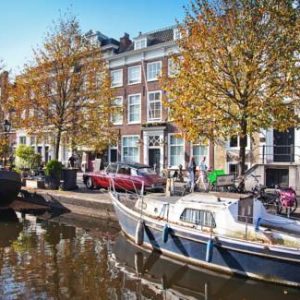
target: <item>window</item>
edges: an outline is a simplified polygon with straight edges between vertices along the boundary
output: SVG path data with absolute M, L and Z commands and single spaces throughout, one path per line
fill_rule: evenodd
M 145 38 L 141 39 L 139 39 L 134 42 L 134 49 L 136 50 L 144 48 L 148 47 L 147 46 L 147 39 Z
M 133 66 L 128 68 L 128 84 L 133 84 L 140 83 L 141 81 L 141 66 Z
M 176 40 L 183 38 L 182 37 L 182 35 L 179 29 L 180 28 L 174 28 L 173 31 L 173 39 Z
M 239 164 L 237 163 L 229 163 L 228 168 L 229 175 L 230 174 L 235 174 L 233 175 L 238 176 L 239 172 Z M 245 169 L 246 171 L 249 167 L 249 165 L 247 164 L 245 164 Z
M 199 165 L 203 157 L 208 155 L 208 146 L 205 145 L 193 144 L 192 149 L 192 155 L 194 158 L 197 166 L 198 165 Z
M 240 137 L 238 136 L 232 136 L 229 141 L 229 147 L 232 148 L 239 148 L 240 146 Z M 246 143 L 246 147 L 247 147 L 249 143 L 248 142 L 249 137 L 247 135 Z
M 137 144 L 139 137 L 137 136 L 126 136 L 128 137 L 123 137 L 122 149 L 123 159 L 125 161 L 135 162 L 139 162 L 139 148 Z
M 114 87 L 119 87 L 123 85 L 123 71 L 124 70 L 121 69 L 117 70 L 111 71 L 111 86 Z
M 177 75 L 179 71 L 179 65 L 175 63 L 173 59 L 169 58 L 171 59 L 168 59 L 168 75 L 169 77 L 173 77 Z
M 200 226 L 203 226 L 212 228 L 216 227 L 216 226 L 213 214 L 209 211 L 201 210 L 196 209 L 186 208 L 183 212 L 181 216 L 180 215 L 180 220 Z
M 26 136 L 20 136 L 19 139 L 19 144 L 26 144 Z
M 170 135 L 169 138 L 169 154 L 170 152 L 169 159 L 169 165 L 174 167 L 174 166 L 178 167 L 181 163 L 182 166 L 184 166 L 184 142 L 183 138 L 179 137 L 178 137 L 175 135 Z
M 111 122 L 116 125 L 122 124 L 123 122 L 123 98 L 121 97 L 116 97 L 112 102 L 112 107 L 113 111 L 111 117 Z
M 159 61 L 160 62 L 156 62 L 148 63 L 147 66 L 147 80 L 150 81 L 157 80 L 159 75 L 160 75 L 161 69 L 161 62 Z
M 139 94 L 135 94 L 137 95 L 129 95 L 128 100 L 128 123 L 138 123 L 140 122 L 141 112 L 141 95 Z
M 162 106 L 161 103 L 161 92 L 149 92 L 148 95 L 148 121 L 161 121 Z
M 35 136 L 31 136 L 30 139 L 30 144 L 33 145 L 36 143 L 36 137 Z

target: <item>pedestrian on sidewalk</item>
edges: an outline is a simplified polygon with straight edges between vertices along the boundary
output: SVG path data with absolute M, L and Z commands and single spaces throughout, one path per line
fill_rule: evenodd
M 194 192 L 195 182 L 196 165 L 196 164 L 195 160 L 193 156 L 191 156 L 190 161 L 188 165 L 189 179 L 189 184 L 190 192 Z
M 197 181 L 197 185 L 199 185 L 200 190 L 203 189 L 205 190 L 203 191 L 207 191 L 208 189 L 207 171 L 208 167 L 207 169 L 206 160 L 206 156 L 203 156 L 203 157 L 199 165 L 199 176 Z

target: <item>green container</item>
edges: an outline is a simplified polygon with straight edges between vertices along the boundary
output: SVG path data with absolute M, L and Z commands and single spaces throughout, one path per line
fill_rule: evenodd
M 216 183 L 217 179 L 217 177 L 221 175 L 225 175 L 225 173 L 223 169 L 218 169 L 220 170 L 214 170 L 210 172 L 209 171 L 207 177 L 209 182 L 213 185 Z

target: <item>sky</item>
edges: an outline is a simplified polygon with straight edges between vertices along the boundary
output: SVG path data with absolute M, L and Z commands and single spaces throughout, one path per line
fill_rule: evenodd
M 32 58 L 32 50 L 42 44 L 44 36 L 50 29 L 52 23 L 59 18 L 60 14 L 69 11 L 76 16 L 79 21 L 82 31 L 86 32 L 91 29 L 95 31 L 99 31 L 108 36 L 118 39 L 126 32 L 130 34 L 130 37 L 136 37 L 139 32 L 146 32 L 176 24 L 176 20 L 182 20 L 184 17 L 184 6 L 189 6 L 189 0 L 8 0 L 0 0 L 0 57 L 3 61 L 5 69 L 15 74 L 19 73 L 23 65 Z

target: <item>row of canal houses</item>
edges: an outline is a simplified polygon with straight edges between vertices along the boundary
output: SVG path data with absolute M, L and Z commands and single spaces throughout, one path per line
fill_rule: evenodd
M 181 37 L 176 25 L 146 33 L 141 33 L 133 39 L 126 33 L 118 40 L 110 38 L 99 32 L 90 31 L 87 35 L 92 42 L 100 46 L 105 58 L 109 64 L 113 88 L 116 96 L 113 105 L 122 108 L 122 113 L 115 113 L 112 117 L 112 121 L 118 132 L 118 144 L 109 146 L 106 154 L 102 157 L 105 162 L 124 161 L 134 161 L 152 165 L 159 173 L 164 169 L 175 169 L 182 165 L 185 170 L 191 155 L 199 163 L 203 156 L 207 157 L 208 167 L 216 169 L 224 169 L 226 173 L 237 173 L 239 157 L 239 137 L 232 137 L 222 143 L 215 145 L 204 145 L 194 144 L 180 137 L 176 125 L 168 118 L 168 111 L 163 105 L 166 96 L 162 90 L 158 79 L 160 74 L 166 74 L 170 77 L 176 71 L 169 56 L 180 51 L 175 41 Z M 257 175 L 261 183 L 271 187 L 276 184 L 292 186 L 300 193 L 300 131 L 291 127 L 289 131 L 282 133 L 272 129 L 263 130 L 247 143 L 247 167 L 250 173 Z M 26 144 L 31 146 L 42 155 L 43 161 L 47 162 L 53 155 L 53 146 L 46 140 L 39 144 L 22 130 L 12 131 L 10 138 L 11 149 L 20 144 Z M 6 71 L 0 76 L 0 99 L 4 102 L 6 97 L 5 88 L 8 79 Z M 62 146 L 59 159 L 66 164 L 71 154 L 69 149 Z M 81 151 L 79 157 L 85 160 L 92 159 L 92 153 Z

